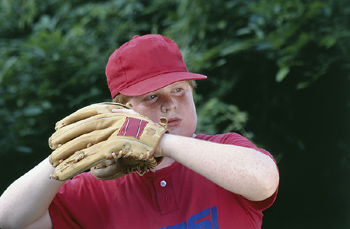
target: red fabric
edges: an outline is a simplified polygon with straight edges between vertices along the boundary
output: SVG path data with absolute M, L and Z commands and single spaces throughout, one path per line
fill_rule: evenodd
M 89 172 L 76 176 L 73 180 L 67 181 L 57 194 L 49 209 L 54 228 L 143 228 L 160 228 L 164 229 L 185 228 L 261 228 L 262 218 L 262 211 L 272 205 L 276 197 L 276 193 L 265 201 L 255 202 L 249 201 L 239 195 L 234 194 L 220 187 L 198 174 L 176 162 L 170 166 L 157 171 L 147 173 L 141 177 L 134 173 L 115 180 L 103 181 L 95 179 Z M 216 136 L 199 135 L 195 138 L 228 144 L 234 144 L 247 147 L 256 148 L 252 143 L 237 134 L 216 135 Z M 263 153 L 272 156 L 264 150 L 258 149 Z

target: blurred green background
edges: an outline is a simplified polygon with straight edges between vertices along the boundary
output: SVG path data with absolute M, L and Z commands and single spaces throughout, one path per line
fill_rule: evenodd
M 53 132 L 55 122 L 74 111 L 91 103 L 111 100 L 104 73 L 109 55 L 117 48 L 135 35 L 162 34 L 174 40 L 179 46 L 190 71 L 207 75 L 209 79 L 198 82 L 195 98 L 198 110 L 198 132 L 213 134 L 231 131 L 240 133 L 271 153 L 278 162 L 281 179 L 278 197 L 274 205 L 265 212 L 263 228 L 350 228 L 350 55 L 350 5 L 348 0 L 230 0 L 117 0 L 113 1 L 61 0 L 1 0 L 0 5 L 0 158 L 2 165 L 0 171 L 0 192 L 4 192 L 7 186 L 50 154 L 47 140 Z

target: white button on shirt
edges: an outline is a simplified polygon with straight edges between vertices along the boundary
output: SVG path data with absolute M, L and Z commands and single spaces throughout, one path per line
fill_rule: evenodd
M 161 187 L 165 187 L 167 184 L 168 183 L 164 180 L 163 179 L 160 183 Z

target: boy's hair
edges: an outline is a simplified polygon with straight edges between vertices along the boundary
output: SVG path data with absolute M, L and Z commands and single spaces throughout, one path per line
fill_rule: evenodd
M 128 102 L 129 98 L 129 96 L 124 95 L 120 93 L 113 98 L 113 102 L 117 103 L 126 104 Z M 196 86 L 197 85 L 195 80 L 187 80 L 189 81 L 185 81 L 191 86 L 192 90 L 193 92 L 193 90 Z

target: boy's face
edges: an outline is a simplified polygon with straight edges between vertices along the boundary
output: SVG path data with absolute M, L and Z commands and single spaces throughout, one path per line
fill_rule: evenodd
M 153 92 L 143 95 L 130 97 L 128 102 L 130 102 L 133 110 L 149 118 L 154 122 L 158 123 L 161 117 L 166 117 L 168 120 L 168 129 L 171 134 L 180 135 L 190 137 L 192 137 L 196 129 L 197 117 L 192 93 L 192 89 L 186 81 L 179 81 Z

